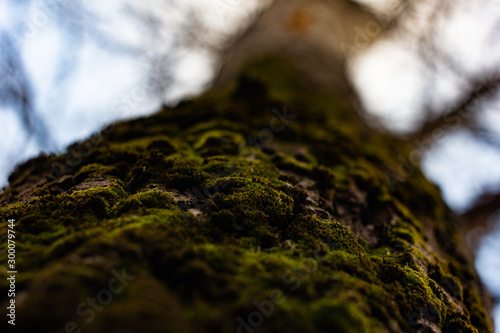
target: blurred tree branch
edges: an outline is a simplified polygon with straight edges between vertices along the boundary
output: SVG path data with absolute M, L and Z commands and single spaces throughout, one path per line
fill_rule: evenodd
M 17 111 L 23 124 L 42 146 L 50 148 L 53 144 L 52 139 L 46 128 L 44 121 L 38 116 L 34 106 L 34 93 L 29 78 L 23 65 L 18 56 L 19 52 L 16 45 L 8 34 L 0 31 L 0 48 L 1 52 L 0 63 L 0 106 L 8 107 Z
M 481 76 L 471 82 L 470 87 L 467 92 L 463 94 L 459 100 L 452 106 L 448 108 L 443 112 L 439 112 L 435 110 L 426 112 L 429 114 L 436 114 L 443 113 L 438 117 L 427 121 L 416 133 L 416 138 L 420 139 L 424 139 L 432 135 L 436 130 L 444 128 L 450 128 L 451 123 L 455 122 L 453 129 L 456 129 L 457 126 L 464 126 L 464 128 L 469 128 L 473 118 L 473 113 L 477 111 L 478 105 L 480 103 L 488 100 L 495 96 L 498 91 L 500 84 L 500 73 L 496 73 L 494 74 Z

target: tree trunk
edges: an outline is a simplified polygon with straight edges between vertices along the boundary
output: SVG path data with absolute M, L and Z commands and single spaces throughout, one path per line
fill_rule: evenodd
M 354 111 L 350 100 L 352 92 L 343 73 L 345 53 L 334 45 L 355 45 L 355 23 L 365 28 L 372 18 L 355 5 L 342 1 L 332 2 L 316 1 L 306 8 L 301 1 L 289 2 L 277 1 L 234 46 L 232 58 L 227 59 L 211 91 L 149 117 L 117 123 L 85 141 L 72 145 L 64 155 L 39 156 L 18 167 L 9 179 L 10 185 L 1 196 L 1 221 L 15 219 L 16 263 L 16 332 L 350 332 L 492 332 L 485 296 L 466 248 L 458 221 L 441 200 L 439 192 L 414 166 L 402 165 L 397 156 L 409 156 L 412 148 L 407 142 L 370 130 Z M 337 41 L 321 46 L 315 42 L 316 30 L 326 26 L 320 17 L 334 13 L 344 24 L 337 23 Z M 11 298 L 6 298 L 11 284 L 3 271 L 1 305 L 5 310 Z M 7 263 L 7 245 L 3 245 L 1 258 Z M 268 22 L 285 28 L 264 28 Z M 11 327 L 4 318 L 0 327 Z M 8 229 L 2 221 L 4 240 Z

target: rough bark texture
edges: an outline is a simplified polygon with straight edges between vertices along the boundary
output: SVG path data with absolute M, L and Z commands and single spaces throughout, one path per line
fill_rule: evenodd
M 114 124 L 86 141 L 72 145 L 64 155 L 41 156 L 18 167 L 9 179 L 10 185 L 1 197 L 0 220 L 16 219 L 17 261 L 17 309 L 16 332 L 27 332 L 191 332 L 493 332 L 484 305 L 484 295 L 456 219 L 441 200 L 438 189 L 417 170 L 403 182 L 388 182 L 387 173 L 398 174 L 398 155 L 409 156 L 410 144 L 369 130 L 353 110 L 343 89 L 331 90 L 332 86 L 319 84 L 316 76 L 307 77 L 292 57 L 274 54 L 252 60 L 234 79 L 226 78 L 226 89 L 212 91 L 170 109 L 166 107 L 153 116 Z M 5 309 L 8 283 L 2 270 L 0 284 L 1 306 Z M 3 246 L 0 258 L 6 263 L 7 254 Z M 0 233 L 7 233 L 4 221 Z

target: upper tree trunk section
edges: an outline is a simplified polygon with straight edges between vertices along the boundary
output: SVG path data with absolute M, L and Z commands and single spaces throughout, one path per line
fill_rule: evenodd
M 250 59 L 265 55 L 274 55 L 285 56 L 293 61 L 301 71 L 305 79 L 312 80 L 315 84 L 329 88 L 338 93 L 349 93 L 350 89 L 345 77 L 345 63 L 346 57 L 352 50 L 366 47 L 381 30 L 381 26 L 374 17 L 360 6 L 350 1 L 342 0 L 277 0 L 269 7 L 243 35 L 239 37 L 224 58 L 220 73 L 214 83 L 214 87 L 223 87 L 239 73 L 245 63 Z

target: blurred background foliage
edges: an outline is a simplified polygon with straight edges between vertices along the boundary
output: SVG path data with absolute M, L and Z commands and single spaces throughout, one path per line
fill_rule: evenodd
M 84 138 L 113 121 L 154 113 L 162 104 L 175 104 L 181 99 L 207 89 L 218 70 L 220 56 L 271 0 L 145 0 L 140 2 L 127 0 L 90 1 L 40 0 L 0 0 L 0 177 L 0 186 L 6 186 L 8 175 L 18 163 L 42 152 L 62 152 L 68 144 Z M 411 140 L 415 145 L 414 155 L 400 158 L 402 169 L 399 175 L 388 175 L 388 181 L 403 181 L 412 174 L 406 167 L 415 162 L 421 164 L 428 177 L 439 185 L 448 204 L 468 222 L 470 245 L 476 249 L 478 272 L 496 299 L 500 298 L 500 231 L 498 225 L 500 206 L 500 66 L 500 7 L 495 0 L 459 0 L 451 2 L 442 0 L 360 0 L 377 18 L 379 26 L 359 28 L 356 45 L 347 45 L 348 74 L 361 99 L 363 117 L 373 127 Z M 496 316 L 500 323 L 500 308 L 496 307 Z

